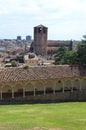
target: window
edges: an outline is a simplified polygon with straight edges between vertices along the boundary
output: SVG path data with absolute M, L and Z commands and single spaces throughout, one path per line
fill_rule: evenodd
M 42 28 L 38 28 L 38 33 L 42 32 Z

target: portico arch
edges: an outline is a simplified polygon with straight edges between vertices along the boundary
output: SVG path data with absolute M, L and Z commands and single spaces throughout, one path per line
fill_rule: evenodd
M 81 88 L 82 90 L 86 90 L 86 76 L 84 79 L 83 77 L 81 84 Z
M 25 96 L 34 95 L 34 87 L 32 83 L 31 82 L 27 82 L 25 85 Z
M 55 83 L 55 92 L 62 92 L 63 88 L 63 84 L 62 80 L 58 79 L 60 80 L 56 80 Z
M 70 79 L 66 79 L 64 85 L 64 91 L 71 91 L 72 89 L 72 82 L 74 82 Z
M 42 81 L 35 81 L 34 83 L 35 91 L 36 95 L 43 95 L 44 93 L 44 81 L 40 80 Z
M 52 80 L 46 80 L 45 83 L 45 89 L 46 93 L 49 93 L 47 94 L 52 93 L 53 93 L 54 85 L 54 81 Z
M 7 84 L 3 85 L 2 85 L 1 89 L 2 99 L 12 98 L 12 89 L 11 85 Z
M 73 91 L 81 90 L 80 89 L 80 80 L 81 79 L 77 78 L 73 80 Z
M 15 83 L 14 88 L 13 86 L 14 97 L 23 97 L 24 87 L 22 83 Z

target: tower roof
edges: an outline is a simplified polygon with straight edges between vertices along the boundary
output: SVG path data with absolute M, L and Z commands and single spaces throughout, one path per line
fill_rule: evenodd
M 44 28 L 42 27 L 46 28 L 47 28 L 47 27 L 41 24 L 37 26 L 34 27 L 38 27 L 36 28 L 41 27 Z

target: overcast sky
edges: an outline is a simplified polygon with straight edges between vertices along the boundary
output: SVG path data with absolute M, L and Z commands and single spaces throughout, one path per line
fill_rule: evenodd
M 76 40 L 80 40 L 82 37 L 82 35 L 86 34 L 86 0 L 0 0 L 0 39 L 8 38 L 13 39 L 15 39 L 17 35 L 21 35 L 23 39 L 27 35 L 31 35 L 33 39 L 33 27 L 38 25 L 41 24 L 42 24 L 48 27 L 48 39 L 51 40 L 72 40 L 70 39 Z

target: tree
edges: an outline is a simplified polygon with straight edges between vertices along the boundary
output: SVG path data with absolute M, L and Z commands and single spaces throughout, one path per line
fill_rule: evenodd
M 67 64 L 72 65 L 77 64 L 78 60 L 77 62 L 77 51 L 72 51 L 74 50 L 68 51 L 70 50 L 66 51 L 66 52 L 64 56 L 62 64 Z
M 55 56 L 55 64 L 61 64 L 61 60 L 63 59 L 65 52 L 66 54 L 67 48 L 63 46 L 59 46 L 61 47 L 56 51 L 54 58 Z
M 65 52 L 66 52 L 67 48 L 64 46 L 60 46 L 60 47 L 56 52 L 55 57 L 63 58 L 61 57 L 63 57 Z
M 55 57 L 59 58 L 56 60 L 55 59 L 55 64 L 64 64 L 75 65 L 73 64 L 82 65 L 86 65 L 86 35 L 84 35 L 82 40 L 81 43 L 78 44 L 77 49 L 78 50 L 73 51 L 75 50 L 70 50 L 69 48 L 69 50 L 64 47 L 65 46 L 60 47 L 56 53 Z
M 84 35 L 82 40 L 80 44 L 78 44 L 77 49 L 77 53 L 78 57 L 77 55 L 78 63 L 78 64 L 82 65 L 86 65 L 86 35 Z
M 56 53 L 56 55 L 54 55 L 58 57 L 55 57 L 55 63 L 56 64 L 68 64 L 73 65 L 78 63 L 77 58 L 77 51 L 68 49 L 66 47 L 62 46 L 63 47 L 60 47 Z

